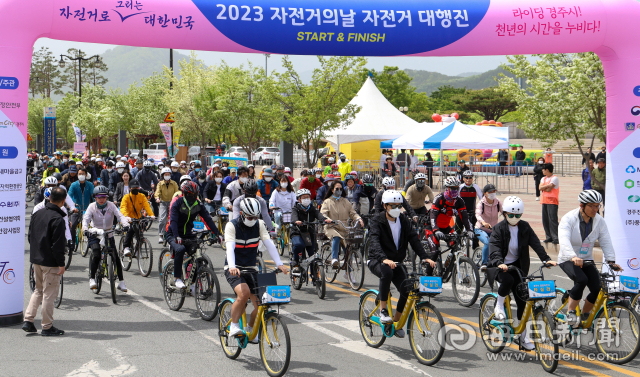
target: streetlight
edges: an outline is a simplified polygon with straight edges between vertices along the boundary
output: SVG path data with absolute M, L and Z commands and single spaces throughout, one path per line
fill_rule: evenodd
M 102 62 L 99 56 L 95 55 L 89 58 L 83 58 L 81 50 L 78 50 L 78 57 L 72 58 L 66 55 L 60 55 L 61 57 L 59 63 L 58 63 L 60 68 L 64 69 L 66 64 L 63 58 L 73 61 L 78 61 L 79 69 L 78 73 L 79 81 L 79 107 L 81 106 L 82 88 L 82 69 L 81 65 L 82 61 L 89 61 L 95 58 L 96 60 L 93 66 L 99 69 L 102 67 Z
M 265 56 L 265 75 L 268 76 L 267 64 L 268 60 L 268 58 L 272 55 L 270 54 L 264 54 Z
M 400 109 L 398 110 L 405 114 L 408 112 L 408 107 L 404 106 L 405 107 L 401 106 L 397 109 Z

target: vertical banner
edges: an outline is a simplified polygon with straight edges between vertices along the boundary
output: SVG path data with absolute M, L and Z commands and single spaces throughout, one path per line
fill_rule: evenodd
M 44 122 L 43 126 L 44 140 L 44 155 L 51 155 L 55 152 L 56 148 L 56 107 L 44 107 Z
M 74 124 L 76 123 L 72 123 L 76 139 L 76 142 L 80 142 L 84 140 L 84 138 L 81 130 Z
M 181 130 L 173 128 L 173 145 L 171 149 L 172 154 L 171 155 L 172 158 L 176 156 L 179 150 L 178 145 L 181 132 Z
M 171 135 L 171 127 L 170 125 L 165 123 L 160 123 L 162 124 L 159 124 L 161 130 L 165 138 L 165 139 L 167 146 L 167 155 L 171 157 L 171 148 L 172 144 Z

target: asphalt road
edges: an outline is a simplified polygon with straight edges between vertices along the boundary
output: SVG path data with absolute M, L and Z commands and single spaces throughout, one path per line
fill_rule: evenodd
M 165 303 L 156 269 L 145 279 L 134 267 L 124 274 L 129 293 L 118 292 L 118 305 L 112 303 L 108 287 L 96 296 L 88 288 L 88 259 L 76 254 L 69 270 L 65 273 L 64 295 L 61 307 L 54 312 L 56 326 L 66 331 L 65 336 L 52 338 L 25 334 L 18 326 L 0 329 L 0 376 L 91 376 L 226 375 L 265 376 L 257 345 L 249 345 L 236 360 L 228 360 L 222 352 L 217 334 L 217 318 L 211 322 L 201 321 L 195 309 L 194 299 L 189 297 L 180 311 L 170 311 Z M 393 375 L 462 376 L 471 373 L 477 376 L 539 376 L 545 373 L 532 352 L 520 352 L 514 347 L 505 349 L 496 360 L 490 360 L 482 340 L 477 337 L 478 303 L 468 309 L 455 302 L 449 283 L 445 285 L 444 292 L 432 301 L 443 315 L 448 326 L 448 338 L 461 338 L 455 347 L 449 347 L 438 364 L 430 367 L 419 364 L 410 349 L 408 339 L 390 338 L 378 350 L 365 345 L 358 328 L 358 298 L 365 289 L 377 287 L 377 279 L 367 270 L 365 285 L 360 292 L 353 292 L 340 276 L 334 284 L 328 284 L 326 298 L 320 301 L 311 286 L 292 292 L 292 303 L 280 309 L 291 334 L 292 354 L 288 376 L 374 376 Z M 583 345 L 579 352 L 574 346 L 562 349 L 568 360 L 561 362 L 555 374 L 566 376 L 600 375 L 623 376 L 640 376 L 640 363 L 637 359 L 622 367 L 605 362 L 582 360 L 583 356 L 596 352 L 594 347 Z M 222 289 L 223 298 L 231 296 L 232 292 L 221 273 L 225 254 L 217 246 L 206 250 L 214 263 Z M 555 279 L 559 286 L 569 289 L 569 281 L 558 267 L 547 272 L 547 278 Z M 154 268 L 162 246 L 157 243 L 157 224 L 148 234 L 154 248 Z M 289 278 L 278 274 L 280 284 L 289 284 Z M 30 297 L 30 290 L 25 285 L 25 309 Z M 29 266 L 29 252 L 25 250 L 25 263 Z M 591 335 L 585 335 L 583 343 L 591 341 Z M 40 330 L 40 315 L 36 319 L 36 327 Z M 487 286 L 482 289 L 481 296 L 490 290 Z M 25 270 L 25 284 L 29 280 Z

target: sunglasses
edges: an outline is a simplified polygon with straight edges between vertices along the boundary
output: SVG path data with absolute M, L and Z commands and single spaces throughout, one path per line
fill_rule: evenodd
M 466 180 L 467 179 L 473 179 L 473 177 L 466 177 L 462 178 Z
M 387 204 L 389 205 L 391 209 L 397 209 L 402 207 L 402 204 Z
M 247 216 L 244 217 L 249 221 L 259 220 L 258 219 L 260 218 L 257 216 L 253 217 Z
M 105 195 L 96 195 L 95 198 L 98 199 L 105 199 L 109 196 Z
M 517 219 L 521 218 L 522 214 L 507 214 L 508 219 L 509 218 L 513 218 L 515 217 Z

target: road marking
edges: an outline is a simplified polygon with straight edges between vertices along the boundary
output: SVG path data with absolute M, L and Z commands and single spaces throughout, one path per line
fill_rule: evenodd
M 68 377 L 83 376 L 83 377 L 88 376 L 105 377 L 120 376 L 131 374 L 137 371 L 137 367 L 129 363 L 119 350 L 113 347 L 109 347 L 108 343 L 98 342 L 103 344 L 106 348 L 106 352 L 119 364 L 116 368 L 109 370 L 101 369 L 99 362 L 95 360 L 92 360 L 86 363 L 79 368 L 65 375 Z

